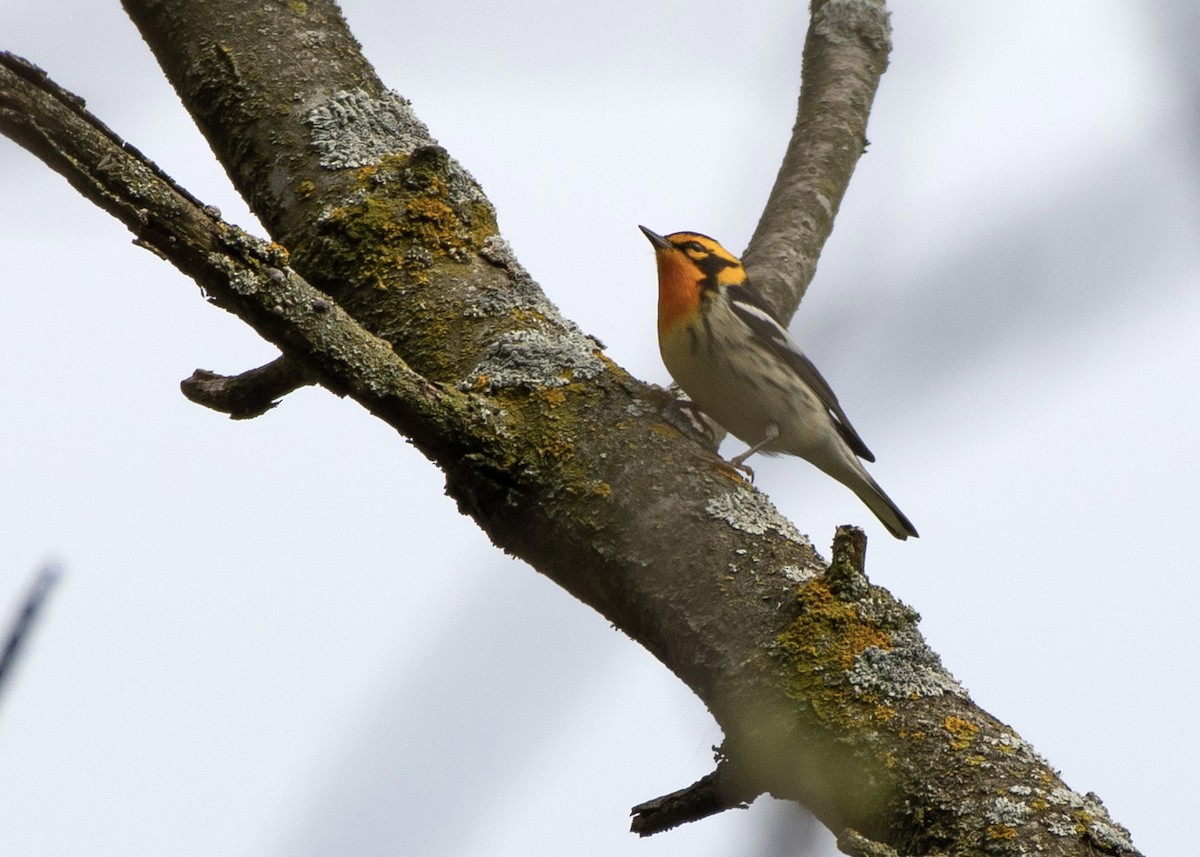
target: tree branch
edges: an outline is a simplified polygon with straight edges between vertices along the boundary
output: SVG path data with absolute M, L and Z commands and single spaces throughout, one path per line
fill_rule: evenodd
M 281 249 L 222 223 L 31 68 L 10 57 L 0 63 L 0 128 L 23 143 L 200 284 L 212 302 L 234 312 L 324 386 L 358 401 L 407 437 L 446 472 L 447 490 L 496 542 L 590 605 L 666 664 L 707 704 L 726 734 L 722 751 L 736 795 L 772 794 L 802 801 L 834 830 L 850 828 L 903 854 L 1003 852 L 1011 846 L 1046 854 L 1137 853 L 1095 798 L 1072 793 L 1026 742 L 974 704 L 919 636 L 916 614 L 862 576 L 862 552 L 848 536 L 832 578 L 810 544 L 767 500 L 664 418 L 662 395 L 631 378 L 550 304 L 498 235 L 491 206 L 472 178 L 439 147 L 402 98 L 383 89 L 330 1 L 277 5 L 256 0 L 126 0 L 127 7 L 229 172 Z
M 666 831 L 685 823 L 696 821 L 732 808 L 748 808 L 749 802 L 758 797 L 759 792 L 741 793 L 727 775 L 727 769 L 719 765 L 717 770 L 685 788 L 635 806 L 632 810 L 631 832 L 643 837 Z
M 840 850 L 851 857 L 902 857 L 896 850 L 885 844 L 876 842 L 865 837 L 853 830 L 848 829 L 841 832 L 837 838 L 837 845 Z
M 234 376 L 225 376 L 206 370 L 198 369 L 188 378 L 181 382 L 181 390 L 188 399 L 211 409 L 229 414 L 232 419 L 246 419 L 256 417 L 275 407 L 284 395 L 315 382 L 297 363 L 285 357 L 280 357 L 270 363 Z
M 0 54 L 0 128 L 62 174 L 81 194 L 125 223 L 136 235 L 136 242 L 167 260 L 200 285 L 211 302 L 238 315 L 265 337 L 297 358 L 309 373 L 339 395 L 350 394 L 414 438 L 430 435 L 432 423 L 444 418 L 446 411 L 469 407 L 467 394 L 438 388 L 406 366 L 385 342 L 367 332 L 287 266 L 288 254 L 280 247 L 255 238 L 222 221 L 94 117 L 82 106 L 83 102 L 51 82 L 40 69 L 10 54 Z
M 776 310 L 776 317 L 785 322 L 792 317 L 813 278 L 820 253 L 826 241 L 856 165 L 867 144 L 865 129 L 877 87 L 887 66 L 891 45 L 890 17 L 883 0 L 814 0 L 803 56 L 803 84 L 800 92 L 796 124 L 772 191 L 743 259 L 750 277 Z

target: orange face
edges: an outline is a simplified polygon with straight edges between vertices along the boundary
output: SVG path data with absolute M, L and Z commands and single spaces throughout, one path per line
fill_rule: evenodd
M 745 281 L 745 274 L 740 261 L 711 238 L 697 233 L 679 232 L 663 237 L 641 227 L 655 248 L 659 283 L 658 328 L 660 333 L 692 318 L 699 310 L 705 293 L 722 286 L 742 285 Z

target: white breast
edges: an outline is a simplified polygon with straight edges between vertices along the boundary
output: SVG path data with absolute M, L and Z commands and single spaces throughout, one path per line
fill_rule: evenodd
M 699 317 L 689 324 L 682 324 L 659 335 L 661 356 L 670 374 L 692 401 L 730 433 L 751 445 L 762 440 L 771 422 L 777 422 L 791 410 L 787 399 L 798 394 L 791 383 L 788 389 L 782 389 L 766 380 L 776 374 L 765 372 L 764 365 L 770 356 L 747 342 L 745 325 L 733 313 L 725 301 L 715 298 L 710 306 L 707 327 Z

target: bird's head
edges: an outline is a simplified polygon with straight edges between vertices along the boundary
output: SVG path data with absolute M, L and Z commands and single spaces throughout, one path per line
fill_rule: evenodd
M 656 256 L 659 284 L 658 328 L 660 332 L 690 318 L 698 312 L 706 295 L 723 287 L 744 285 L 746 280 L 745 272 L 740 260 L 711 238 L 702 234 L 690 232 L 678 232 L 662 236 L 640 225 L 641 230 L 653 245 Z

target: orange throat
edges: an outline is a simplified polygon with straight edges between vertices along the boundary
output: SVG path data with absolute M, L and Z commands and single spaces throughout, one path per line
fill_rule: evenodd
M 660 251 L 657 256 L 659 287 L 658 310 L 658 330 L 660 334 L 690 319 L 699 311 L 701 291 L 696 269 L 686 257 L 679 253 L 671 251 Z

